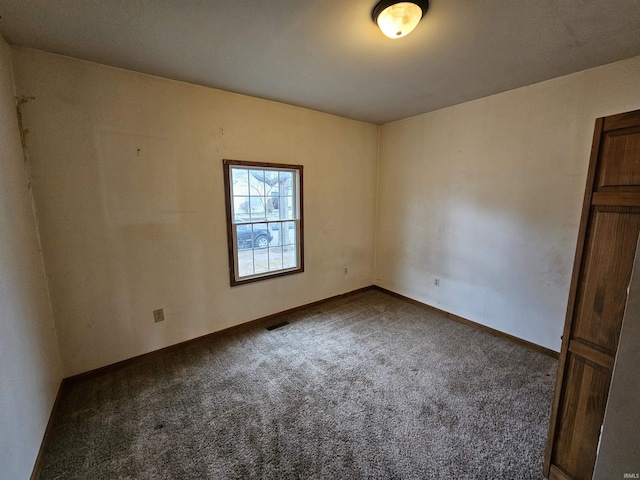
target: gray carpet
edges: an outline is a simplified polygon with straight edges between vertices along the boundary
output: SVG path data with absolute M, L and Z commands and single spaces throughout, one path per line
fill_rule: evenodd
M 272 323 L 287 320 L 291 324 L 272 331 L 259 328 L 194 345 L 66 388 L 42 468 L 42 479 L 476 479 L 540 479 L 555 375 L 556 360 L 443 317 L 378 291 L 367 291 L 280 317 Z

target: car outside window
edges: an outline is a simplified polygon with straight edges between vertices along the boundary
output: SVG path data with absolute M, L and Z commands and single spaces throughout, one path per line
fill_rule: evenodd
M 304 271 L 303 242 L 302 175 L 303 167 L 299 165 L 265 163 L 231 160 L 223 160 L 225 188 L 230 279 L 232 286 Z

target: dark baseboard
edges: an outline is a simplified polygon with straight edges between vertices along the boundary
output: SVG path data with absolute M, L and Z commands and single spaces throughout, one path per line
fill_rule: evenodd
M 51 435 L 53 423 L 57 414 L 60 399 L 65 389 L 70 385 L 107 374 L 134 364 L 154 358 L 160 357 L 172 352 L 225 335 L 237 334 L 255 327 L 265 326 L 278 317 L 296 312 L 303 309 L 323 304 L 337 299 L 351 296 L 365 291 L 376 290 L 420 307 L 443 315 L 450 319 L 463 323 L 477 329 L 508 340 L 535 351 L 539 352 L 557 359 L 559 357 L 559 353 L 549 349 L 447 312 L 376 285 L 372 285 L 355 290 L 306 304 L 263 317 L 179 343 L 86 372 L 68 377 L 62 380 L 45 432 L 37 458 L 30 479 L 37 480 L 40 476 L 41 465 L 43 453 Z
M 121 369 L 136 363 L 165 355 L 176 350 L 180 350 L 195 344 L 206 342 L 218 337 L 233 334 L 237 334 L 247 330 L 265 325 L 280 316 L 293 313 L 300 310 L 330 302 L 337 299 L 353 295 L 376 288 L 372 285 L 349 292 L 306 304 L 253 320 L 234 326 L 172 345 L 147 353 L 92 370 L 65 378 L 65 384 L 72 384 L 92 378 L 95 378 L 114 371 Z
M 52 433 L 52 426 L 58 413 L 60 400 L 66 388 L 76 383 L 101 376 L 140 362 L 165 355 L 171 352 L 179 350 L 201 342 L 205 342 L 224 335 L 237 334 L 255 327 L 266 326 L 279 316 L 290 314 L 303 309 L 323 304 L 337 299 L 351 296 L 366 291 L 375 289 L 375 286 L 372 285 L 306 304 L 260 318 L 189 340 L 112 364 L 79 374 L 64 378 L 61 383 L 49 419 L 30 479 L 31 480 L 38 480 L 40 476 L 43 455 Z
M 262 326 L 282 315 L 290 314 L 300 310 L 329 302 L 341 298 L 374 289 L 385 293 L 413 304 L 439 313 L 451 319 L 468 325 L 496 336 L 500 336 L 528 348 L 558 359 L 559 353 L 541 346 L 461 317 L 378 286 L 372 285 L 366 287 L 306 304 L 253 320 L 199 337 L 172 345 L 86 372 L 65 378 L 64 384 L 69 385 L 92 378 L 95 378 L 126 367 L 133 364 L 162 356 L 174 351 L 180 350 L 195 344 L 208 341 L 221 336 L 240 333 L 249 329 Z
M 62 380 L 55 399 L 43 437 L 30 478 L 30 480 L 39 480 L 40 475 L 45 448 L 45 446 L 49 443 L 53 428 L 54 421 L 58 411 L 60 400 L 62 396 L 63 389 L 65 382 L 64 378 Z
M 448 318 L 467 325 L 495 336 L 504 338 L 510 341 L 535 351 L 557 359 L 559 358 L 559 353 L 542 346 L 511 335 L 456 315 L 443 310 L 405 296 L 379 286 L 374 286 L 375 289 L 394 297 L 428 310 L 444 315 Z

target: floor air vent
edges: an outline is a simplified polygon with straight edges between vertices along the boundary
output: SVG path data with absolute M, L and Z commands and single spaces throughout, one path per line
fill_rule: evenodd
M 277 329 L 284 326 L 288 325 L 290 323 L 287 321 L 283 321 L 283 322 L 272 325 L 268 327 L 265 328 L 270 331 L 273 330 Z

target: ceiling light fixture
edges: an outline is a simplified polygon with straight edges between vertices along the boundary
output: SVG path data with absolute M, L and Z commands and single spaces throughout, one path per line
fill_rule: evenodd
M 387 37 L 392 38 L 400 38 L 405 36 L 411 32 L 418 24 L 426 12 L 429 6 L 428 0 L 404 2 L 400 2 L 396 0 L 382 0 L 377 3 L 372 12 L 372 16 L 373 20 Z

